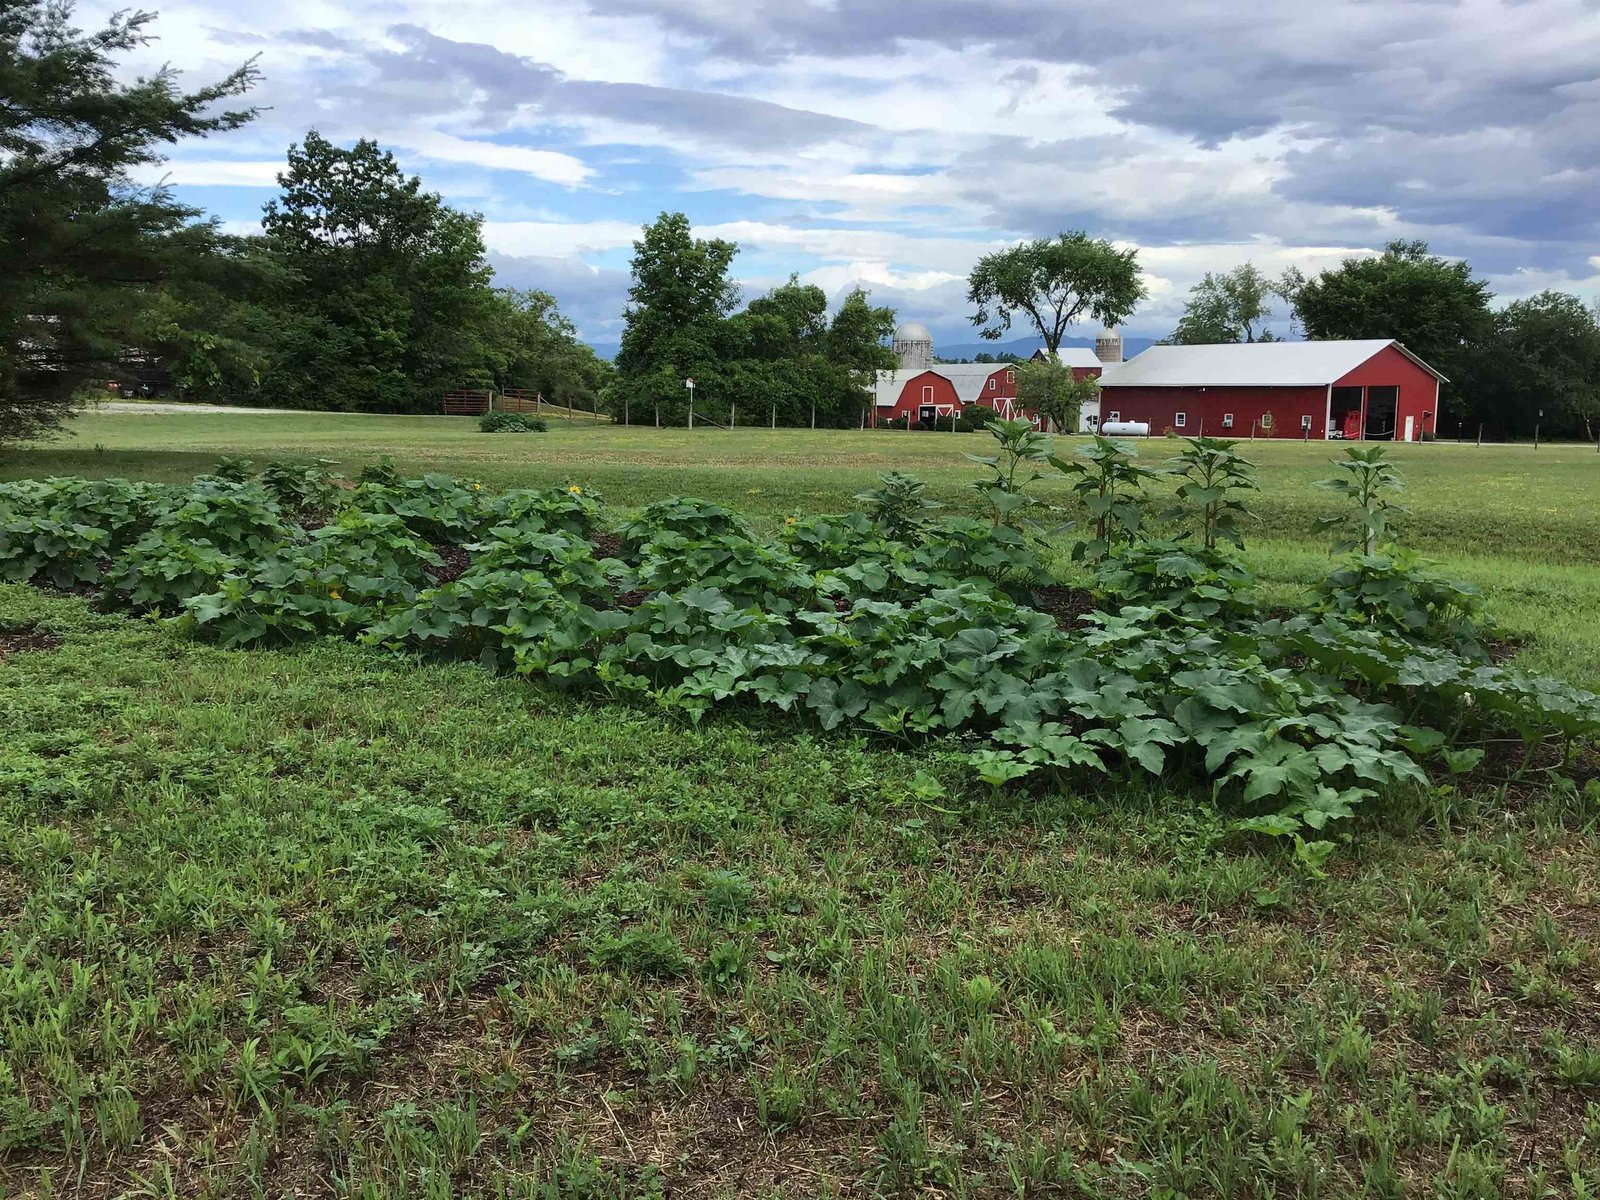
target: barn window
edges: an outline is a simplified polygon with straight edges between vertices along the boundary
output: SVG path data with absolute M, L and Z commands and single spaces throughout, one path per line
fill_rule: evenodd
M 924 402 L 932 402 L 934 394 L 934 388 L 932 384 L 922 385 L 922 398 Z
M 1014 383 L 1014 372 L 1009 370 L 1006 373 L 1005 381 L 1009 385 Z
M 1273 426 L 1273 416 L 1271 412 L 1265 412 L 1260 419 L 1260 426 L 1264 429 L 1271 429 Z
M 1118 422 L 1121 418 L 1120 411 L 1114 410 L 1108 414 L 1107 420 L 1110 422 Z
M 1222 419 L 1222 424 L 1224 428 L 1232 428 L 1234 423 L 1234 415 L 1231 413 L 1224 413 Z
M 988 382 L 988 387 L 991 392 L 995 391 L 997 386 L 997 382 L 994 378 L 990 378 Z
M 1301 427 L 1303 431 L 1309 431 L 1312 427 L 1312 418 L 1309 414 L 1301 416 Z
M 1186 426 L 1186 413 L 1182 412 L 1175 413 L 1174 425 L 1178 428 L 1182 428 Z

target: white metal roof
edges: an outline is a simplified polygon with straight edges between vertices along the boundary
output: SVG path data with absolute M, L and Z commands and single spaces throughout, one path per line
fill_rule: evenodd
M 875 403 L 881 407 L 892 407 L 898 399 L 906 383 L 917 376 L 927 374 L 939 375 L 950 382 L 960 401 L 964 404 L 979 402 L 987 396 L 986 382 L 992 374 L 1014 367 L 1009 363 L 969 364 L 949 364 L 937 363 L 927 368 L 905 368 L 879 372 L 875 389 Z
M 1103 363 L 1092 348 L 1067 346 L 1058 348 L 1056 355 L 1057 360 L 1061 365 L 1075 369 L 1095 368 L 1109 365 Z
M 1187 386 L 1326 386 L 1336 381 L 1391 345 L 1442 381 L 1444 377 L 1393 339 L 1367 339 L 1363 340 L 1244 343 L 1180 346 L 1152 346 L 1128 362 L 1107 366 L 1100 379 L 1102 386 L 1182 387 Z

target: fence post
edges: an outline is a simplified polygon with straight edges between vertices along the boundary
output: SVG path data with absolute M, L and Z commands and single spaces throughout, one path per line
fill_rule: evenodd
M 813 399 L 811 404 L 810 425 L 812 430 L 816 430 L 816 418 L 815 403 Z M 865 427 L 865 411 L 863 408 L 863 430 Z
M 775 432 L 776 424 L 776 415 L 775 402 L 771 407 L 771 429 Z
M 736 427 L 736 402 L 730 402 L 730 422 L 729 426 L 730 430 Z
M 1481 423 L 1478 427 L 1476 445 L 1481 448 L 1483 431 L 1483 426 Z
M 630 425 L 629 414 L 630 408 L 628 396 L 625 393 L 624 406 L 624 425 Z

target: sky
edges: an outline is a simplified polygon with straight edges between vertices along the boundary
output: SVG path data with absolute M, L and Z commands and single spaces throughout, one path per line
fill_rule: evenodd
M 1138 250 L 1150 297 L 1123 327 L 1130 336 L 1168 334 L 1196 280 L 1248 260 L 1274 274 L 1292 263 L 1310 274 L 1398 238 L 1425 238 L 1436 252 L 1469 259 L 1504 301 L 1551 288 L 1600 297 L 1600 0 L 1342 0 L 1264 5 L 1255 0 L 864 0 L 594 0 L 591 4 L 489 0 L 146 0 L 161 13 L 130 71 L 172 64 L 195 86 L 256 55 L 262 117 L 244 129 L 178 146 L 156 176 L 239 231 L 255 228 L 288 146 L 312 127 L 341 145 L 372 136 L 453 205 L 483 213 L 485 240 L 500 283 L 551 291 L 587 340 L 606 347 L 619 338 L 632 240 L 662 210 L 686 211 L 699 234 L 736 241 L 735 272 L 748 299 L 796 274 L 836 298 L 856 284 L 934 331 L 936 345 L 975 341 L 964 279 L 978 256 L 1020 240 L 1078 228 Z M 76 22 L 86 28 L 123 3 L 79 3 Z

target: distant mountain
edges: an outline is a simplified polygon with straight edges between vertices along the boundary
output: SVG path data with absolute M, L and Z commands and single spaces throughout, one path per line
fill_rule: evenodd
M 998 342 L 981 341 L 957 343 L 946 345 L 935 340 L 934 353 L 943 360 L 973 359 L 982 352 L 997 356 L 1006 352 L 1027 358 L 1044 345 L 1042 339 L 1034 337 Z M 1124 356 L 1129 359 L 1155 343 L 1154 339 L 1137 337 L 1124 337 Z M 596 354 L 603 359 L 613 359 L 619 347 L 617 343 L 590 343 Z M 1093 338 L 1069 338 L 1063 338 L 1062 345 L 1093 349 Z
M 945 344 L 935 341 L 933 352 L 942 359 L 972 359 L 982 352 L 994 355 L 1009 353 L 1026 358 L 1044 346 L 1043 340 L 1037 337 L 995 342 L 983 341 Z M 1131 358 L 1154 344 L 1155 339 L 1124 336 L 1124 358 Z M 1061 345 L 1094 349 L 1094 338 L 1069 337 L 1062 339 Z

